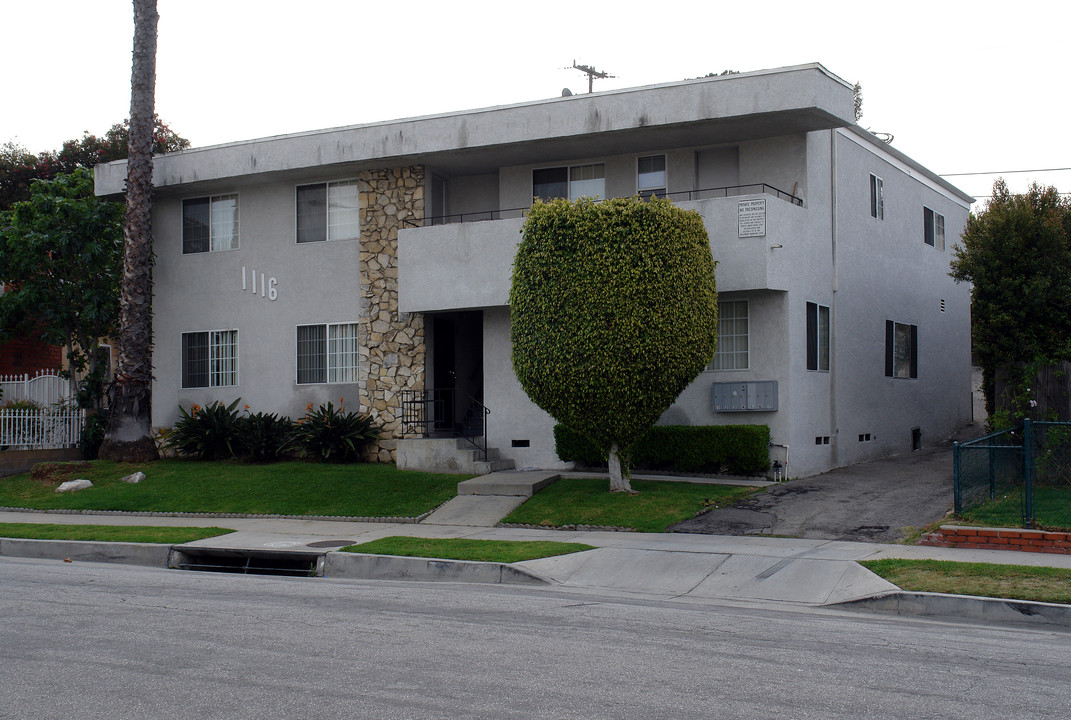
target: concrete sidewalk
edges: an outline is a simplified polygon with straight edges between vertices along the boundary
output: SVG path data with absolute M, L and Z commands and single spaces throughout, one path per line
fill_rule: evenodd
M 98 562 L 125 562 L 161 566 L 174 562 L 174 552 L 301 553 L 313 558 L 328 578 L 379 578 L 539 584 L 579 591 L 599 591 L 645 598 L 701 603 L 786 604 L 794 606 L 852 608 L 916 615 L 1007 623 L 1030 623 L 1071 631 L 1071 606 L 903 592 L 855 563 L 859 560 L 899 557 L 1063 567 L 1071 569 L 1071 556 L 954 549 L 813 539 L 502 528 L 456 524 L 355 522 L 299 519 L 162 517 L 158 516 L 0 512 L 0 522 L 188 526 L 223 526 L 238 532 L 171 548 L 137 545 L 0 539 L 0 556 L 51 558 Z M 581 542 L 597 548 L 586 552 L 507 565 L 340 553 L 336 548 L 393 535 L 421 537 Z

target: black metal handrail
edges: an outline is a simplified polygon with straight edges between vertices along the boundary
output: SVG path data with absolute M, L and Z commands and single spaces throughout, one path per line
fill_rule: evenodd
M 413 434 L 423 437 L 431 437 L 439 435 L 461 438 L 481 452 L 483 462 L 488 460 L 487 419 L 490 411 L 483 403 L 467 395 L 463 396 L 470 402 L 462 423 L 455 423 L 453 414 L 455 392 L 451 387 L 442 389 L 406 390 L 401 392 L 402 434 Z
M 802 208 L 803 204 L 802 199 L 766 183 L 754 183 L 750 184 L 667 193 L 659 193 L 659 196 L 682 201 L 689 201 L 716 198 L 722 198 L 752 194 L 767 194 Z M 525 207 L 452 214 L 417 218 L 402 218 L 402 224 L 411 227 L 420 227 L 485 221 L 492 220 L 523 218 L 531 206 Z

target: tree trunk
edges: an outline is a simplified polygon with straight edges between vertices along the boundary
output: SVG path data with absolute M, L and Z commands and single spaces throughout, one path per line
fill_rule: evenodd
M 608 460 L 608 465 L 610 481 L 610 492 L 633 492 L 630 483 L 630 474 L 627 467 L 623 468 L 617 443 L 612 443 L 609 453 Z
M 99 453 L 102 459 L 129 462 L 144 462 L 159 457 L 151 435 L 151 391 L 152 373 L 151 350 L 151 269 L 152 249 L 151 226 L 152 154 L 156 54 L 158 14 L 155 0 L 134 0 L 135 31 L 134 35 L 128 166 L 123 271 L 121 282 L 119 348 L 116 378 L 109 391 L 110 405 L 109 427 Z

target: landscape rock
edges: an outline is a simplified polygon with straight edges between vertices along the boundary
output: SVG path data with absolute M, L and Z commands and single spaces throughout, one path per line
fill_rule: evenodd
M 138 471 L 122 478 L 121 479 L 122 482 L 134 484 L 138 483 L 147 478 L 146 476 L 142 471 Z
M 71 492 L 88 488 L 94 486 L 88 479 L 76 479 L 76 480 L 64 482 L 57 487 L 56 492 Z

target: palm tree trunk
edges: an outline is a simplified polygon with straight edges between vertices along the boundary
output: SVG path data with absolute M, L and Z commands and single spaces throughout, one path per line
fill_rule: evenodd
M 151 435 L 151 393 L 152 371 L 151 348 L 151 271 L 152 249 L 151 225 L 152 153 L 158 13 L 155 0 L 133 0 L 135 25 L 133 56 L 127 188 L 123 272 L 121 280 L 119 350 L 116 378 L 109 391 L 110 403 L 109 427 L 99 453 L 102 459 L 129 462 L 144 462 L 159 457 Z

